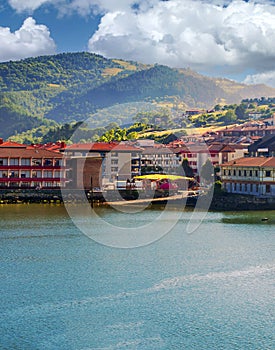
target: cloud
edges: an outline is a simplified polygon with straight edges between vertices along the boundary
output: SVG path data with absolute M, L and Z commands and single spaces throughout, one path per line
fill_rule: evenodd
M 114 1 L 110 0 L 8 0 L 10 5 L 18 12 L 33 12 L 39 7 L 49 5 L 53 6 L 58 10 L 60 15 L 69 15 L 73 13 L 77 13 L 82 16 L 98 14 L 102 16 L 98 30 L 93 34 L 88 43 L 88 50 L 110 57 L 116 57 L 150 63 L 158 63 L 176 67 L 190 67 L 198 71 L 211 75 L 218 75 L 226 73 L 228 77 L 242 75 L 246 72 L 254 72 L 247 79 L 264 79 L 265 75 L 274 70 L 275 48 L 275 9 L 274 0 L 118 0 Z M 275 86 L 275 82 L 271 81 L 272 85 Z
M 258 72 L 271 70 L 274 66 L 275 52 L 275 8 L 270 1 L 247 2 L 240 0 L 229 1 L 187 0 L 171 0 L 169 1 L 147 1 L 147 7 L 139 7 L 109 11 L 102 17 L 98 30 L 90 39 L 88 44 L 89 50 L 110 57 L 117 57 L 136 60 L 148 63 L 160 63 L 178 67 L 189 67 L 203 72 L 214 73 L 220 67 L 233 74 L 239 73 L 245 70 Z M 144 1 L 139 4 L 144 5 Z
M 111 11 L 131 8 L 132 4 L 141 2 L 145 4 L 145 3 L 152 2 L 156 3 L 160 0 L 119 0 L 114 1 L 110 0 L 8 0 L 10 6 L 18 12 L 32 12 L 34 11 L 43 5 L 48 5 L 50 4 L 54 6 L 59 10 L 60 14 L 69 14 L 73 12 L 76 12 L 84 16 L 89 14 L 93 12 L 106 12 Z
M 0 27 L 0 45 L 1 49 L 0 54 L 0 61 L 16 60 L 32 56 L 37 56 L 47 54 L 53 54 L 55 51 L 55 44 L 53 40 L 50 36 L 50 33 L 48 29 L 45 25 L 38 25 L 32 17 L 28 17 L 24 22 L 20 29 L 12 33 L 9 28 L 5 27 Z
M 247 84 L 264 84 L 275 87 L 275 71 L 268 71 L 270 72 L 266 72 L 253 75 L 249 75 L 245 78 L 244 83 Z
M 12 8 L 19 12 L 23 12 L 25 11 L 32 12 L 41 6 L 45 4 L 54 3 L 54 0 L 8 0 L 9 3 Z M 56 1 L 59 2 L 58 0 Z

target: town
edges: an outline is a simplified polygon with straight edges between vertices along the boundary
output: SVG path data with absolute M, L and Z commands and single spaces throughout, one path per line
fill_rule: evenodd
M 129 185 L 134 181 L 134 190 L 159 190 L 159 196 L 175 194 L 179 190 L 196 190 L 209 188 L 210 184 L 220 187 L 226 193 L 249 196 L 264 199 L 273 203 L 275 196 L 275 112 L 270 118 L 251 120 L 242 124 L 222 127 L 214 131 L 207 131 L 201 134 L 192 134 L 181 136 L 166 144 L 162 144 L 150 139 L 142 139 L 122 141 L 79 143 L 66 145 L 65 142 L 58 141 L 54 143 L 27 145 L 8 140 L 0 139 L 0 191 L 2 203 L 31 197 L 48 198 L 63 198 L 55 196 L 62 189 L 68 192 L 82 190 L 92 194 L 97 200 L 105 190 L 129 190 Z M 171 185 L 166 186 L 162 184 L 164 176 Z M 176 175 L 179 180 L 190 179 L 186 182 L 175 180 Z M 204 175 L 207 165 L 209 170 L 208 174 Z M 144 175 L 148 181 L 140 181 Z M 174 176 L 174 181 L 169 180 L 170 176 Z M 160 173 L 163 176 L 152 176 Z

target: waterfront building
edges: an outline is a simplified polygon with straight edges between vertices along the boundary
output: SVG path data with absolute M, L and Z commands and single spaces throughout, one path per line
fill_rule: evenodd
M 66 175 L 64 161 L 62 164 L 62 155 L 58 152 L 51 151 L 44 149 L 37 149 L 34 147 L 9 141 L 5 142 L 0 138 L 0 188 L 48 188 L 46 189 L 54 188 L 58 188 L 65 185 L 65 179 Z
M 245 158 L 236 159 L 221 165 L 222 171 L 221 176 L 224 188 L 230 193 L 234 193 L 258 196 L 259 197 L 275 197 L 275 157 L 243 157 Z
M 97 142 L 91 143 L 75 144 L 68 146 L 62 150 L 65 154 L 67 161 L 69 171 L 68 176 L 70 182 L 69 186 L 73 188 L 82 188 L 89 189 L 92 187 L 100 187 L 110 182 L 121 180 L 131 179 L 133 177 L 141 174 L 141 169 L 140 156 L 142 149 L 125 143 L 111 142 Z

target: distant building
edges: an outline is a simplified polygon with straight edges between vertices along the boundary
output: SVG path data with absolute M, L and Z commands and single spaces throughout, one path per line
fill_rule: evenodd
M 16 143 L 10 141 L 4 142 L 0 138 L 0 188 L 58 188 L 65 185 L 65 179 L 66 175 L 64 161 L 62 164 L 62 156 L 60 153 L 42 149 L 36 149 L 31 146 Z
M 224 188 L 230 193 L 234 193 L 258 196 L 261 197 L 275 197 L 275 157 L 246 157 L 244 158 L 237 159 L 221 165 L 222 171 L 221 175 Z
M 273 135 L 268 135 L 258 140 L 248 147 L 248 152 L 249 156 L 254 157 L 258 157 L 262 156 L 269 157 L 274 157 L 275 155 L 275 134 L 271 134 Z

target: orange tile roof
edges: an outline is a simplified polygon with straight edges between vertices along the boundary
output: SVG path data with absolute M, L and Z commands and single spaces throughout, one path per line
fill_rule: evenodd
M 55 152 L 47 150 L 41 149 L 35 149 L 32 147 L 19 148 L 13 147 L 1 147 L 0 150 L 0 157 L 3 158 L 11 157 L 14 158 L 62 158 L 63 156 L 62 154 Z
M 239 158 L 223 164 L 220 166 L 229 166 L 250 167 L 254 166 L 259 167 L 275 167 L 275 157 L 242 157 L 244 158 Z

